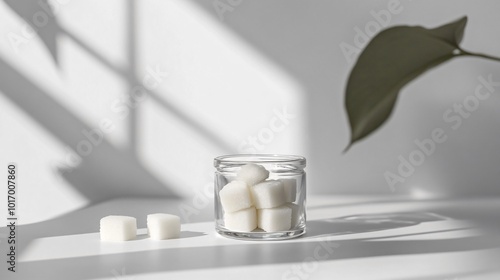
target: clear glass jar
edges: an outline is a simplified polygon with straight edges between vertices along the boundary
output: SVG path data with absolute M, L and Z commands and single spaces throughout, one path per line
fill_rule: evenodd
M 306 165 L 306 159 L 300 156 L 284 155 L 248 155 L 243 154 L 221 156 L 214 159 L 214 165 L 216 169 L 214 194 L 215 204 L 215 230 L 224 237 L 249 240 L 274 240 L 294 238 L 304 234 L 306 230 L 306 175 L 304 169 Z M 266 172 L 269 172 L 268 177 L 264 176 Z M 227 186 L 226 190 L 222 191 Z

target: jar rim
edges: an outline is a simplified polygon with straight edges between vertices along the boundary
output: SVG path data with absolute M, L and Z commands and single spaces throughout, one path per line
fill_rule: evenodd
M 235 164 L 258 163 L 264 164 L 275 163 L 282 163 L 295 164 L 305 166 L 306 164 L 306 158 L 302 156 L 293 155 L 273 154 L 231 154 L 227 155 L 224 155 L 214 158 L 214 166 L 216 167 L 221 164 Z

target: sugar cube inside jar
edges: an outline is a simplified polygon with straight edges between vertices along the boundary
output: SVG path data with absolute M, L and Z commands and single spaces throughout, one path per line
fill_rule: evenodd
M 216 231 L 223 236 L 231 238 L 251 240 L 273 240 L 294 238 L 304 234 L 306 230 L 306 215 L 305 211 L 306 193 L 305 167 L 306 163 L 305 157 L 288 155 L 228 155 L 215 158 L 214 165 L 216 169 L 215 176 L 215 223 Z

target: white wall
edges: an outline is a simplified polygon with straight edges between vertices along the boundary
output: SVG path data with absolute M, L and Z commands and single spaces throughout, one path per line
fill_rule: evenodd
M 95 1 L 67 0 L 53 1 L 53 16 L 36 1 L 9 1 L 0 3 L 0 113 L 0 154 L 2 165 L 14 160 L 20 166 L 20 205 L 24 222 L 51 217 L 90 203 L 118 196 L 151 196 L 166 195 L 188 197 L 212 182 L 212 157 L 223 154 L 250 151 L 306 155 L 308 162 L 308 185 L 311 193 L 365 193 L 388 194 L 413 193 L 417 198 L 444 195 L 498 194 L 500 151 L 497 147 L 500 99 L 495 92 L 454 131 L 442 118 L 444 112 L 474 92 L 479 77 L 491 74 L 494 80 L 500 80 L 499 63 L 470 58 L 457 59 L 436 69 L 404 88 L 395 112 L 387 125 L 343 155 L 350 134 L 343 105 L 345 82 L 354 61 L 348 61 L 339 47 L 342 43 L 354 45 L 357 27 L 363 30 L 375 20 L 372 12 L 386 11 L 389 1 L 184 1 Z M 498 1 L 417 1 L 401 0 L 396 13 L 392 13 L 387 26 L 406 24 L 433 27 L 468 14 L 469 20 L 463 45 L 466 49 L 500 56 Z M 397 173 L 399 154 L 406 158 L 416 147 L 413 140 L 427 138 L 435 128 L 443 128 L 448 136 L 413 174 L 391 189 L 383 176 L 386 171 Z M 24 17 L 38 29 L 37 35 L 30 33 Z M 103 142 L 94 132 L 106 130 Z M 256 137 L 257 147 L 248 144 L 252 137 Z M 94 135 L 94 145 L 83 133 Z

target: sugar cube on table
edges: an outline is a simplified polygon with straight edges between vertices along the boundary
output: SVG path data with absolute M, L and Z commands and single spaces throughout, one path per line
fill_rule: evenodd
M 241 167 L 237 174 L 236 180 L 242 181 L 246 182 L 248 186 L 252 186 L 265 180 L 269 177 L 269 171 L 266 170 L 263 166 L 255 164 L 246 164 Z
M 257 215 L 255 207 L 252 207 L 235 212 L 229 213 L 225 213 L 224 218 L 224 223 L 226 228 L 234 231 L 249 232 L 257 228 Z
M 102 241 L 125 241 L 137 238 L 136 237 L 137 229 L 137 225 L 136 218 L 127 216 L 121 216 L 112 215 L 104 217 L 100 221 L 100 236 Z
M 220 190 L 219 195 L 220 200 L 223 208 L 226 213 L 235 212 L 252 206 L 252 201 L 250 192 L 248 187 L 246 183 L 242 181 L 232 181 L 226 185 Z
M 283 184 L 284 185 L 285 197 L 285 201 L 288 202 L 294 202 L 296 199 L 297 188 L 297 184 L 295 179 L 279 179 Z
M 273 208 L 265 209 L 258 209 L 258 227 L 262 229 L 267 232 L 282 231 L 288 230 L 291 228 L 292 214 L 292 209 L 287 206 L 281 206 Z
M 151 239 L 161 240 L 165 239 L 178 238 L 180 235 L 180 218 L 175 215 L 160 213 L 152 214 L 147 215 L 147 222 L 148 232 Z
M 271 208 L 279 206 L 285 203 L 285 196 L 284 187 L 282 182 L 278 180 L 269 180 L 250 187 L 252 198 L 254 205 L 257 209 L 267 208 Z
M 291 228 L 292 228 L 298 225 L 299 221 L 300 218 L 299 213 L 300 206 L 296 204 L 288 202 L 284 205 L 288 207 L 292 210 L 291 217 Z

